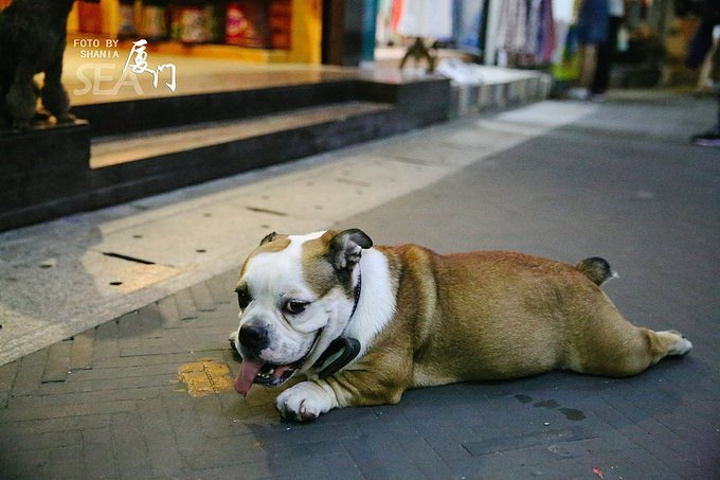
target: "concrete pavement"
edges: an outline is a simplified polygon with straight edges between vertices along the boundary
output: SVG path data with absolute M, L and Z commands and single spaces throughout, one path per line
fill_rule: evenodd
M 536 105 L 520 113 L 483 119 L 480 129 L 472 120 L 418 132 L 390 141 L 379 142 L 282 166 L 205 184 L 103 210 L 0 234 L 0 316 L 3 327 L 0 337 L 0 365 L 131 311 L 238 265 L 246 253 L 271 229 L 287 231 L 315 231 L 424 187 L 494 153 L 538 135 L 553 127 L 578 119 L 594 109 L 591 105 L 550 103 Z M 519 125 L 512 115 L 530 118 L 530 125 Z
M 3 318 L 18 312 L 25 315 L 7 323 L 7 332 L 20 332 L 25 319 L 37 319 L 36 330 L 1 351 L 10 362 L 0 367 L 0 473 L 9 478 L 486 478 L 715 478 L 720 465 L 720 374 L 718 299 L 719 150 L 689 146 L 688 137 L 712 122 L 714 104 L 683 95 L 618 95 L 605 105 L 548 102 L 495 116 L 478 117 L 271 171 L 231 179 L 112 209 L 2 235 Z M 238 261 L 266 230 L 301 232 L 331 226 L 360 226 L 378 243 L 417 242 L 442 251 L 474 249 L 515 249 L 572 262 L 590 255 L 605 256 L 622 277 L 607 284 L 606 290 L 629 320 L 655 328 L 677 328 L 692 340 L 696 349 L 686 358 L 664 362 L 637 378 L 617 380 L 557 373 L 517 381 L 459 385 L 408 392 L 398 406 L 337 410 L 307 426 L 280 421 L 271 403 L 278 392 L 255 387 L 246 400 L 221 387 L 237 368 L 226 347 L 225 334 L 236 325 L 232 288 Z M 101 261 L 135 263 L 121 268 L 103 266 Z M 111 253 L 153 262 L 146 264 L 106 254 Z M 8 284 L 23 284 L 7 296 Z M 68 325 L 52 332 L 48 324 Z M 135 281 L 126 291 L 112 290 Z

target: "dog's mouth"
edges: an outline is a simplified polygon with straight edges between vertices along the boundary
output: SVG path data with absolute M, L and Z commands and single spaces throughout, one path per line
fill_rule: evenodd
M 276 387 L 282 384 L 288 380 L 302 364 L 302 360 L 297 361 L 287 365 L 278 365 L 267 362 L 260 359 L 244 359 L 241 364 L 239 373 L 234 382 L 234 387 L 239 394 L 246 396 L 253 384 L 258 384 L 269 387 Z
M 315 348 L 319 337 L 322 331 L 322 328 L 316 335 L 310 348 L 301 358 L 290 363 L 283 365 L 271 363 L 259 358 L 242 358 L 240 366 L 240 370 L 235 380 L 234 385 L 235 390 L 245 397 L 254 383 L 268 387 L 276 387 L 281 385 L 291 378 L 296 371 L 301 368 Z M 234 351 L 242 357 L 235 344 L 231 341 Z

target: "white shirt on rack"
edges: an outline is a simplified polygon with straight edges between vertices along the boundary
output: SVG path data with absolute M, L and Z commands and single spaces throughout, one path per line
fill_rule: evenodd
M 410 37 L 421 37 L 444 38 L 452 36 L 452 0 L 403 0 L 402 11 L 398 27 L 398 32 L 402 35 Z
M 609 12 L 610 16 L 615 17 L 624 17 L 624 0 L 609 0 Z

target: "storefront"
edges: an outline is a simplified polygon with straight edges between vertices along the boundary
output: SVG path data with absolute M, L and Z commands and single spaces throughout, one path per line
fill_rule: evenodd
M 101 37 L 124 40 L 146 38 L 156 52 L 214 58 L 223 58 L 258 63 L 321 63 L 322 0 L 78 0 L 68 20 L 68 34 L 71 39 Z
M 288 63 L 354 66 L 380 59 L 387 55 L 382 49 L 392 49 L 388 63 L 395 65 L 415 39 L 401 28 L 403 10 L 416 13 L 427 9 L 429 24 L 436 25 L 441 17 L 451 21 L 447 34 L 430 39 L 437 45 L 455 50 L 485 64 L 526 68 L 553 68 L 557 77 L 573 79 L 577 66 L 568 61 L 574 48 L 568 37 L 580 0 L 462 0 L 414 1 L 408 0 L 77 0 L 68 21 L 69 40 L 120 39 L 118 47 L 129 50 L 131 40 L 143 38 L 149 41 L 148 51 L 204 58 L 220 58 L 258 64 L 277 64 Z M 675 64 L 680 63 L 696 21 L 692 14 L 677 15 L 671 0 L 625 0 L 625 15 L 622 39 L 618 40 L 619 61 L 644 62 L 650 54 L 648 48 L 660 47 Z M 523 24 L 523 32 L 529 31 L 531 24 L 538 28 L 539 35 L 518 35 L 507 15 L 515 4 L 536 8 L 527 10 L 527 25 Z M 541 12 L 549 22 L 530 21 L 540 19 Z M 0 7 L 9 4 L 12 0 L 0 0 Z M 521 45 L 515 45 L 518 38 L 524 39 Z
M 376 39 L 379 48 L 408 47 L 412 42 L 403 28 L 405 13 L 411 13 L 413 17 L 423 14 L 434 27 L 452 11 L 452 28 L 442 35 L 425 34 L 438 46 L 455 49 L 474 56 L 475 60 L 486 64 L 522 68 L 543 68 L 552 69 L 563 78 L 575 76 L 577 68 L 573 60 L 578 45 L 574 25 L 582 0 L 439 0 L 432 2 L 420 0 L 377 0 L 378 14 Z M 681 64 L 697 21 L 697 15 L 691 7 L 693 2 L 668 0 L 625 0 L 621 34 L 616 38 L 619 61 L 631 63 L 664 62 L 672 65 Z

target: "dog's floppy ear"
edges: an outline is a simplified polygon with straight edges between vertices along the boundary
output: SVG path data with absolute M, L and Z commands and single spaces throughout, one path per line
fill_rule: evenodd
M 372 240 L 362 231 L 358 229 L 349 229 L 336 234 L 330 241 L 329 246 L 330 260 L 333 266 L 338 270 L 350 269 L 360 261 L 362 249 L 366 249 L 373 246 Z
M 277 237 L 277 233 L 275 232 L 271 232 L 271 233 L 267 235 L 261 240 L 260 245 L 261 246 L 272 241 Z

